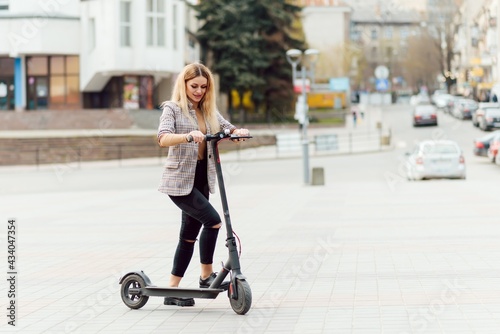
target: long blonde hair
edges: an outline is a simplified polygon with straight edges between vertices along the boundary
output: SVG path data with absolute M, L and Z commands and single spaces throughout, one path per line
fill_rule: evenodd
M 205 65 L 198 63 L 193 63 L 186 65 L 177 78 L 172 92 L 171 101 L 175 102 L 181 109 L 184 115 L 189 118 L 194 125 L 198 124 L 189 112 L 189 101 L 186 92 L 186 82 L 200 76 L 207 78 L 207 87 L 204 97 L 199 101 L 199 106 L 208 124 L 209 124 L 211 133 L 215 133 L 220 131 L 220 125 L 217 116 L 217 112 L 215 88 L 215 84 L 213 75 L 209 69 Z M 161 105 L 162 109 L 167 101 L 164 101 Z

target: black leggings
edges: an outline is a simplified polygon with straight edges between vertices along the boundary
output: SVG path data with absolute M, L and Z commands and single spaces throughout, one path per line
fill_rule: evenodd
M 221 222 L 220 216 L 209 202 L 209 192 L 207 174 L 207 159 L 197 161 L 196 171 L 193 190 L 187 196 L 169 196 L 174 203 L 182 210 L 180 235 L 179 236 L 179 242 L 174 257 L 172 274 L 176 276 L 183 277 L 186 270 L 192 257 L 194 249 L 194 242 L 197 238 L 201 228 L 203 226 L 199 241 L 200 261 L 203 264 L 212 264 L 219 228 L 212 228 Z

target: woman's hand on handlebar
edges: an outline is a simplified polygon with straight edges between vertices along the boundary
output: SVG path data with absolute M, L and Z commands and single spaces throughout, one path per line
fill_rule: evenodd
M 246 137 L 250 135 L 249 130 L 247 129 L 241 128 L 239 129 L 235 129 L 232 133 L 233 136 L 240 137 Z M 245 138 L 235 138 L 235 140 L 241 141 L 245 141 L 247 139 Z
M 187 135 L 191 135 L 193 139 L 192 141 L 195 143 L 199 143 L 205 140 L 205 136 L 201 131 L 195 130 L 193 131 L 192 131 Z

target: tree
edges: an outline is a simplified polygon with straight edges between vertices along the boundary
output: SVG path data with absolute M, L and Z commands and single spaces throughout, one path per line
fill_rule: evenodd
M 234 110 L 230 92 L 234 89 L 238 92 L 241 101 L 246 91 L 251 91 L 253 100 L 258 109 L 259 104 L 264 103 L 268 120 L 272 107 L 278 105 L 283 105 L 283 97 L 290 106 L 292 88 L 291 83 L 291 69 L 285 58 L 286 49 L 304 45 L 301 41 L 291 37 L 292 25 L 297 19 L 301 8 L 287 3 L 285 0 L 259 0 L 255 1 L 235 0 L 211 0 L 202 2 L 193 6 L 198 12 L 197 18 L 204 23 L 196 34 L 203 49 L 207 51 L 204 55 L 204 61 L 211 59 L 211 68 L 220 76 L 221 90 L 227 94 L 230 118 Z M 241 120 L 244 123 L 244 112 L 240 112 Z
M 432 87 L 436 81 L 436 75 L 442 71 L 441 60 L 441 55 L 439 50 L 433 46 L 435 42 L 435 38 L 428 33 L 424 33 L 419 35 L 410 37 L 408 40 L 408 47 L 407 54 L 402 63 L 403 67 L 405 70 L 404 76 L 407 83 L 414 90 L 416 90 L 422 86 Z

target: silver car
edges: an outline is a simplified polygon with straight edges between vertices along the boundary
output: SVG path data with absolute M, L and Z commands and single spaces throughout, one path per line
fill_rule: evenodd
M 485 131 L 488 131 L 494 128 L 500 128 L 500 108 L 485 108 L 483 114 L 479 117 L 478 118 L 478 124 L 479 128 Z
M 478 108 L 472 115 L 472 124 L 477 127 L 479 127 L 479 122 L 481 118 L 482 117 L 483 117 L 485 113 L 485 109 L 492 108 L 500 108 L 500 105 L 497 103 L 487 102 L 483 102 L 478 104 Z
M 466 179 L 466 172 L 465 161 L 460 147 L 455 141 L 449 140 L 427 140 L 418 143 L 411 153 L 407 153 L 407 163 L 406 161 L 407 177 L 410 180 L 419 180 L 433 178 L 453 178 Z
M 419 104 L 414 108 L 413 113 L 413 126 L 415 127 L 421 125 L 438 125 L 437 114 L 435 106 L 428 104 L 422 103 L 424 104 Z

